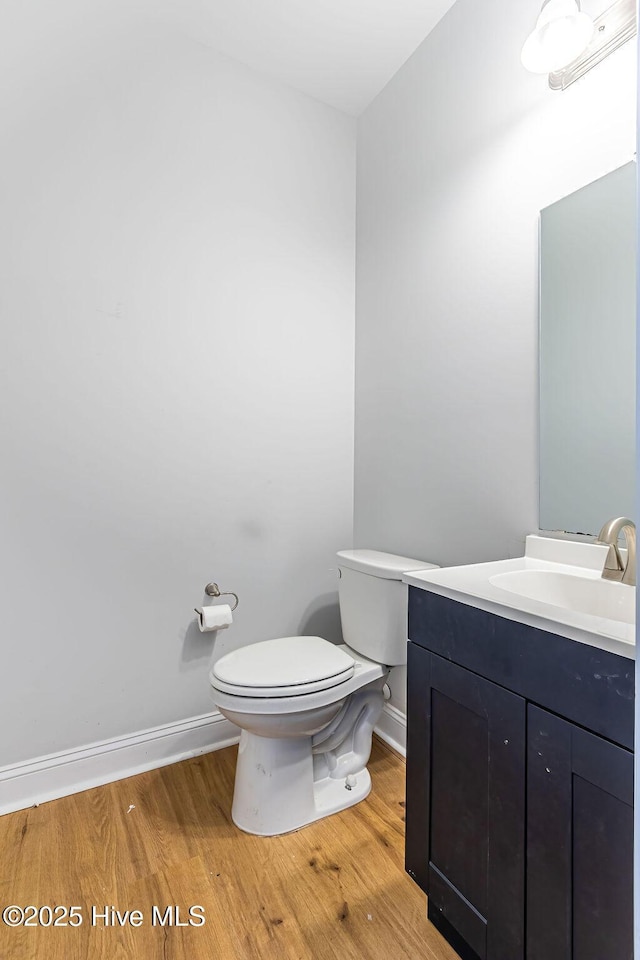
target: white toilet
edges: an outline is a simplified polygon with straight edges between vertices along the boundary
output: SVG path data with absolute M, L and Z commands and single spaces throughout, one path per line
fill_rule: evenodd
M 357 803 L 368 795 L 372 784 L 366 765 L 370 757 L 372 733 L 385 701 L 383 690 L 390 666 L 406 663 L 407 625 L 407 586 L 400 581 L 404 572 L 437 565 L 370 550 L 339 551 L 339 603 L 345 644 L 337 646 L 319 637 L 299 636 L 268 640 L 245 646 L 222 657 L 209 673 L 214 702 L 222 714 L 242 729 L 236 772 L 232 817 L 235 824 L 245 832 L 265 836 L 287 833 Z

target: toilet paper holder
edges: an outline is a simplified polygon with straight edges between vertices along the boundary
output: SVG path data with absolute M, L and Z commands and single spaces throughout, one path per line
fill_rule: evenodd
M 238 596 L 235 592 L 225 591 L 220 591 L 218 584 L 212 581 L 205 586 L 205 593 L 207 596 L 217 598 L 223 596 L 232 596 L 235 601 L 231 609 L 234 612 L 240 602 Z

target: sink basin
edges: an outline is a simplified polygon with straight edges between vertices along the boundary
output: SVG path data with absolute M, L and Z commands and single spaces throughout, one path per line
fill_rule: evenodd
M 631 625 L 635 623 L 635 590 L 632 586 L 591 576 L 584 576 L 548 570 L 518 570 L 494 575 L 488 579 L 492 585 L 506 591 L 553 606 Z
M 608 651 L 630 659 L 635 658 L 635 587 L 603 579 L 601 574 L 609 552 L 609 545 L 595 542 L 566 540 L 534 534 L 527 535 L 524 556 L 435 569 L 408 571 L 402 576 L 405 583 L 477 608 L 486 612 Z

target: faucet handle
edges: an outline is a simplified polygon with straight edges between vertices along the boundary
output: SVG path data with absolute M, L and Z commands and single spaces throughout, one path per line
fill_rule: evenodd
M 609 547 L 602 574 L 603 579 L 620 580 L 624 569 L 624 563 L 617 544 L 607 544 L 603 541 L 597 541 L 604 544 L 609 546 Z

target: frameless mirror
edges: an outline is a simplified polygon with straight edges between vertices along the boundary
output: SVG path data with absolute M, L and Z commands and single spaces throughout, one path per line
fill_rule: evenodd
M 616 516 L 635 517 L 635 455 L 636 198 L 636 165 L 633 161 L 541 211 L 540 242 L 540 528 L 596 535 L 606 519 Z

